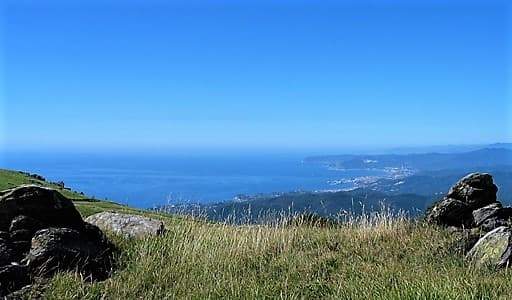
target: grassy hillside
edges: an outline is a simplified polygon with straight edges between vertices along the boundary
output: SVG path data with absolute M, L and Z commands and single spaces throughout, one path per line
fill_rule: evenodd
M 69 190 L 70 189 L 63 188 L 56 183 L 50 182 L 42 179 L 36 175 L 32 175 L 32 176 L 28 173 L 23 172 L 0 169 L 0 190 L 3 190 L 18 186 L 25 184 L 36 184 L 53 188 L 58 190 L 64 195 L 69 198 L 74 199 L 86 199 L 87 197 L 81 193 Z
M 477 270 L 469 267 L 462 258 L 452 251 L 453 237 L 443 230 L 405 219 L 384 214 L 368 217 L 353 218 L 345 224 L 337 227 L 313 227 L 306 224 L 295 226 L 233 226 L 141 211 L 111 203 L 78 201 L 76 206 L 84 215 L 103 210 L 118 210 L 150 215 L 164 220 L 168 229 L 166 235 L 139 240 L 127 240 L 108 234 L 122 250 L 117 260 L 121 266 L 111 278 L 103 282 L 87 283 L 74 273 L 62 273 L 54 278 L 44 293 L 47 299 L 115 299 L 230 298 L 234 299 L 275 298 L 297 299 L 302 298 L 377 299 L 510 299 L 512 295 L 512 273 L 505 271 Z
M 170 232 L 161 237 L 137 241 L 122 241 L 116 239 L 124 251 L 119 259 L 122 266 L 111 278 L 103 282 L 87 284 L 74 274 L 61 274 L 53 280 L 45 296 L 54 299 L 161 299 L 184 298 L 198 299 L 215 298 L 247 299 L 264 298 L 310 299 L 315 298 L 360 299 L 497 299 L 501 297 L 508 299 L 512 296 L 512 283 L 509 272 L 503 271 L 496 274 L 490 270 L 473 270 L 449 249 L 453 241 L 449 234 L 444 231 L 403 220 L 384 217 L 373 222 L 357 221 L 340 227 L 324 228 L 305 226 L 288 227 L 232 226 L 199 222 L 191 220 L 170 218 L 166 221 Z
M 111 202 L 99 201 L 92 199 L 82 193 L 65 188 L 63 188 L 56 183 L 51 182 L 39 179 L 37 175 L 32 175 L 24 172 L 0 169 L 0 190 L 3 190 L 26 184 L 35 184 L 53 188 L 59 191 L 65 196 L 73 200 L 76 206 L 83 216 L 85 217 L 98 212 L 105 211 L 123 211 L 133 213 L 143 213 L 139 210 L 138 210 Z

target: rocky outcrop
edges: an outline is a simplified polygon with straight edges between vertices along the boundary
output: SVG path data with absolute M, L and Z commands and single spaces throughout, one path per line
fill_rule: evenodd
M 467 260 L 475 266 L 490 266 L 499 267 L 508 266 L 512 258 L 512 207 L 503 207 L 496 197 L 498 188 L 494 183 L 491 175 L 484 173 L 472 173 L 459 180 L 448 192 L 444 198 L 434 204 L 427 212 L 425 218 L 427 222 L 449 227 L 456 237 L 455 247 L 458 252 L 466 253 Z
M 146 236 L 154 236 L 162 234 L 165 230 L 164 224 L 162 221 L 142 216 L 109 212 L 101 212 L 86 218 L 86 221 L 97 226 L 103 230 L 112 232 L 131 238 L 140 238 Z
M 484 173 L 473 173 L 464 177 L 452 186 L 444 198 L 437 202 L 428 210 L 425 218 L 427 222 L 445 226 L 451 226 L 467 228 L 471 228 L 478 227 L 486 232 L 500 226 L 509 224 L 509 220 L 512 216 L 512 208 L 503 208 L 496 196 L 498 189 L 494 183 L 491 175 Z
M 77 271 L 84 277 L 93 280 L 106 278 L 112 270 L 112 258 L 114 247 L 98 227 L 84 222 L 72 202 L 55 190 L 32 185 L 28 185 L 0 192 L 0 297 L 12 293 L 41 278 L 46 278 L 58 271 Z
M 486 173 L 471 173 L 460 180 L 453 186 L 450 189 L 446 197 L 459 200 L 465 203 L 472 209 L 476 209 L 495 202 L 497 198 L 496 196 L 498 189 L 494 183 L 491 175 Z

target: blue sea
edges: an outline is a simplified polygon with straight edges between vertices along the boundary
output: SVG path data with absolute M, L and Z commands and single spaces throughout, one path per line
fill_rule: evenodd
M 326 190 L 350 188 L 350 184 L 332 185 L 333 180 L 371 175 L 375 176 L 383 175 L 383 171 L 357 170 L 330 170 L 323 166 L 303 163 L 303 156 L 281 154 L 277 155 L 245 155 L 241 154 L 233 155 L 163 155 L 139 154 L 125 155 L 103 154 L 34 154 L 12 153 L 3 155 L 0 161 L 0 168 L 20 170 L 39 174 L 52 181 L 64 181 L 66 186 L 85 193 L 98 199 L 107 199 L 137 207 L 144 208 L 176 203 L 202 203 L 232 200 L 237 194 L 253 195 L 261 193 L 267 194 L 279 192 Z

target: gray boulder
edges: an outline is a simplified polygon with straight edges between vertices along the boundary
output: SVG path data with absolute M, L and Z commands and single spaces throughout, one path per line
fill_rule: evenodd
M 503 226 L 507 226 L 511 225 L 510 220 L 512 216 L 512 208 L 508 207 L 502 207 L 501 203 L 497 202 L 486 206 L 482 208 L 473 211 L 474 226 L 479 228 L 485 231 L 490 231 L 498 227 Z
M 473 211 L 472 213 L 474 224 L 477 227 L 481 225 L 486 220 L 490 218 L 492 218 L 498 215 L 500 210 L 502 207 L 501 203 L 497 202 L 493 203 L 486 206 Z
M 450 189 L 446 197 L 459 200 L 467 204 L 472 209 L 477 209 L 496 202 L 496 194 L 498 190 L 497 186 L 494 184 L 492 176 L 486 173 L 471 173 L 460 180 L 453 186 Z
M 471 227 L 476 225 L 488 230 L 504 224 L 504 216 L 508 213 L 507 209 L 502 208 L 500 203 L 497 202 L 496 194 L 498 189 L 494 183 L 491 175 L 484 173 L 471 173 L 461 179 L 452 187 L 444 198 L 433 204 L 426 214 L 425 218 L 427 222 L 444 226 Z
M 164 224 L 162 221 L 142 216 L 109 212 L 102 212 L 88 217 L 84 220 L 87 222 L 98 226 L 100 229 L 118 234 L 131 238 L 138 238 L 150 235 L 151 236 L 161 235 L 165 230 Z
M 511 250 L 510 239 L 512 235 L 512 231 L 509 227 L 501 226 L 489 232 L 482 237 L 478 241 L 466 255 L 466 259 L 471 262 L 474 266 L 480 267 L 484 266 L 493 267 L 499 267 L 508 266 L 512 254 Z

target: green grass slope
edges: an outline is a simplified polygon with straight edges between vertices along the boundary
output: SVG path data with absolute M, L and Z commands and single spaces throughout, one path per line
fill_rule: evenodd
M 60 191 L 62 194 L 71 199 L 87 199 L 87 197 L 81 193 L 70 190 L 66 188 L 63 188 L 56 183 L 51 182 L 44 180 L 42 180 L 35 176 L 31 176 L 30 174 L 25 172 L 0 169 L 0 190 L 3 190 L 26 184 L 35 184 L 39 185 L 53 188 Z
M 109 234 L 122 251 L 117 258 L 120 266 L 109 279 L 102 282 L 88 283 L 74 273 L 62 273 L 53 278 L 46 289 L 44 297 L 48 299 L 169 299 L 178 298 L 201 299 L 256 299 L 275 298 L 298 299 L 512 299 L 512 273 L 508 271 L 477 270 L 467 265 L 463 258 L 452 251 L 453 237 L 444 230 L 384 213 L 371 218 L 355 217 L 345 224 L 337 227 L 287 226 L 234 226 L 142 211 L 106 202 L 77 201 L 77 207 L 84 215 L 103 210 L 122 211 L 149 215 L 163 220 L 169 230 L 164 235 L 140 240 L 128 240 Z
M 444 231 L 403 220 L 383 219 L 372 224 L 357 221 L 350 225 L 328 228 L 304 226 L 289 227 L 237 226 L 210 224 L 183 219 L 167 222 L 168 233 L 160 237 L 134 241 L 117 241 L 122 250 L 120 258 L 121 268 L 108 280 L 91 284 L 83 282 L 79 276 L 68 273 L 57 276 L 46 291 L 46 297 L 53 299 L 171 299 L 178 298 L 201 299 L 221 298 L 234 299 L 469 299 L 509 299 L 512 295 L 512 275 L 509 271 L 476 270 L 469 267 L 462 258 L 454 254 L 450 249 L 452 238 Z
M 0 169 L 0 190 L 8 189 L 22 185 L 29 184 L 36 184 L 42 186 L 49 187 L 57 190 L 65 196 L 73 200 L 76 207 L 84 218 L 93 214 L 105 211 L 123 212 L 124 213 L 139 214 L 168 219 L 172 216 L 164 214 L 148 211 L 138 209 L 108 201 L 102 201 L 93 199 L 82 193 L 65 188 L 63 188 L 56 183 L 45 180 L 38 179 L 37 175 L 32 175 L 26 172 Z
M 141 211 L 112 202 L 100 201 L 90 198 L 82 193 L 65 188 L 64 188 L 56 183 L 45 180 L 42 180 L 35 175 L 31 175 L 25 172 L 0 169 L 0 190 L 8 189 L 22 185 L 29 184 L 35 184 L 56 189 L 65 196 L 73 200 L 77 209 L 81 212 L 82 216 L 86 217 L 95 213 L 105 211 L 119 211 L 135 213 L 142 213 Z

